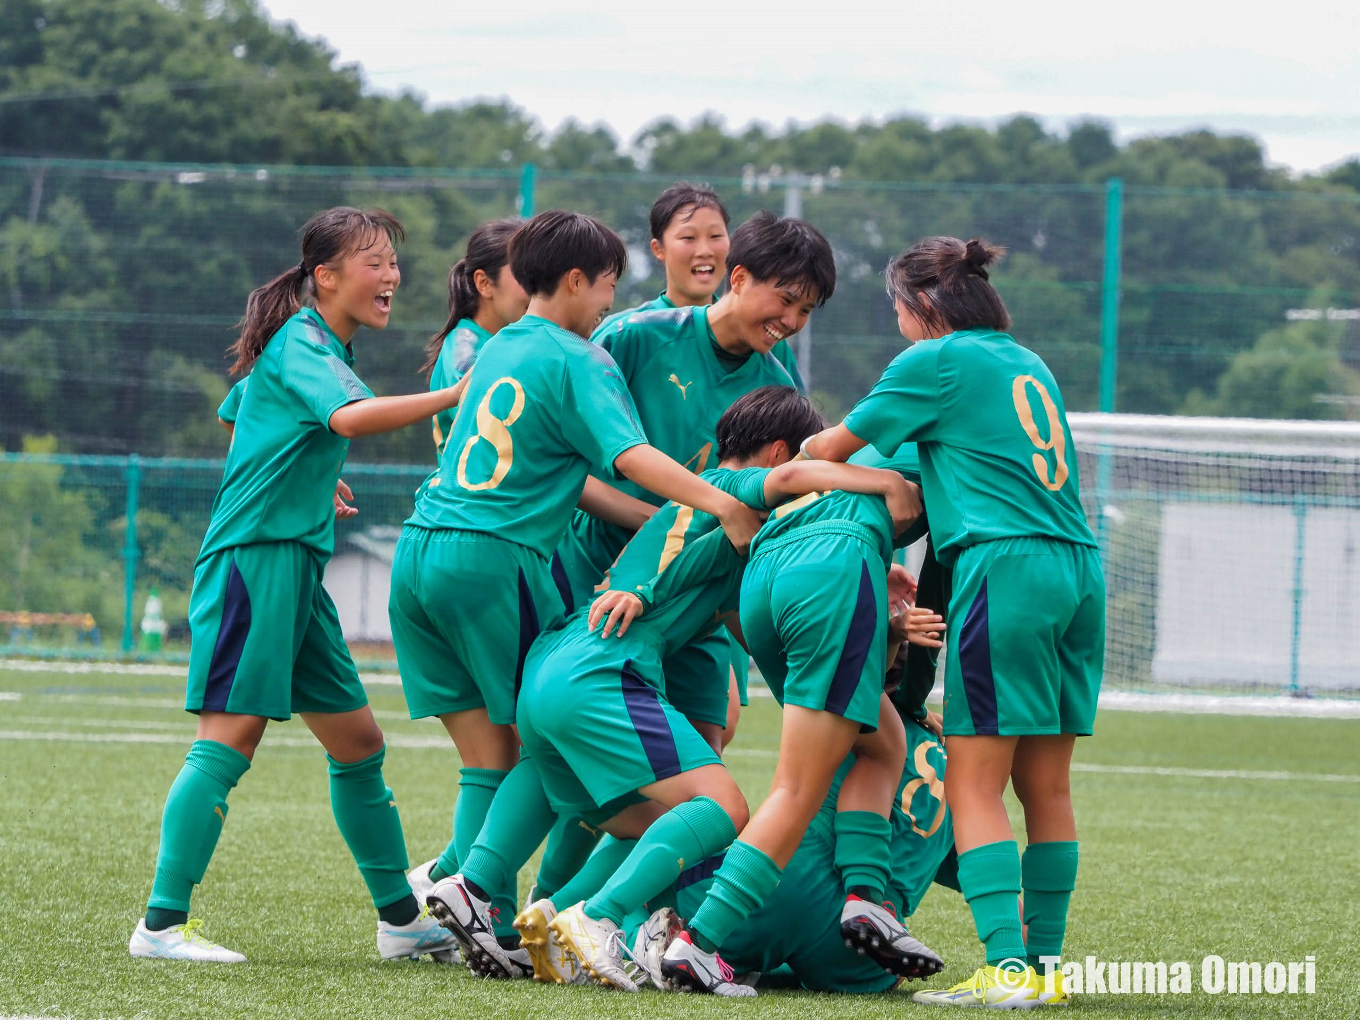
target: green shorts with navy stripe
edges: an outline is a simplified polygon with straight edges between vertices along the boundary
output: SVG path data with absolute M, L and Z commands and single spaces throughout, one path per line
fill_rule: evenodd
M 731 648 L 726 627 L 696 641 L 691 641 L 664 660 L 665 696 L 672 706 L 689 720 L 726 726 L 730 688 Z
M 577 510 L 573 515 L 570 525 L 552 557 L 552 570 L 560 589 L 567 613 L 588 606 L 594 597 L 595 589 L 631 537 L 631 533 L 619 526 Z
M 877 728 L 886 664 L 887 599 L 885 565 L 868 536 L 857 535 L 857 525 L 849 524 L 841 530 L 807 528 L 762 545 L 745 570 L 740 597 L 741 626 L 748 646 L 772 694 L 779 702 L 832 713 L 854 720 L 870 731 Z
M 636 792 L 653 783 L 721 760 L 712 748 L 662 694 L 659 638 L 638 639 L 632 632 L 621 639 L 603 638 L 575 622 L 538 640 L 529 654 L 518 709 L 519 736 L 526 752 L 536 760 L 550 805 L 561 814 L 578 813 L 594 826 L 642 799 Z
M 191 649 L 185 708 L 190 712 L 219 711 L 287 720 L 293 712 L 347 712 L 369 704 L 343 637 L 335 606 L 322 584 L 325 561 L 299 542 L 272 542 L 230 547 L 205 556 L 196 566 L 189 610 Z
M 506 725 L 515 723 L 515 705 L 528 649 L 540 632 L 559 624 L 563 615 L 562 600 L 547 560 L 532 549 L 487 533 L 447 529 L 427 529 L 407 525 L 398 541 L 392 567 L 389 613 L 398 666 L 411 718 L 420 718 L 486 707 L 491 723 Z
M 1088 735 L 1092 732 L 1103 669 L 1105 630 L 1105 586 L 1096 548 L 1048 538 L 1029 537 L 994 540 L 962 549 L 954 565 L 945 672 L 944 734 L 1013 736 L 1063 734 Z

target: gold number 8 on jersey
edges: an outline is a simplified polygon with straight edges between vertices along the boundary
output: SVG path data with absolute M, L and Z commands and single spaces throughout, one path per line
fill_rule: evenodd
M 514 452 L 509 428 L 521 415 L 525 402 L 524 390 L 519 382 L 511 377 L 502 377 L 492 384 L 476 411 L 477 434 L 468 438 L 462 449 L 457 466 L 457 480 L 462 487 L 471 491 L 493 490 L 501 483 L 512 465 Z M 469 456 L 480 439 L 490 442 L 497 450 L 497 461 L 489 479 L 475 483 L 469 481 L 466 473 Z M 491 403 L 497 391 L 503 385 L 510 386 L 514 394 L 512 406 L 504 417 L 497 416 L 491 409 Z
M 1049 463 L 1042 453 L 1034 453 L 1032 463 L 1041 483 L 1048 489 L 1056 492 L 1062 488 L 1069 476 L 1069 469 L 1066 462 L 1066 444 L 1065 435 L 1056 404 L 1044 385 L 1032 375 L 1020 375 L 1013 380 L 1013 402 L 1021 424 L 1031 442 L 1039 451 L 1053 451 L 1055 459 L 1052 481 L 1049 476 Z M 1029 401 L 1028 388 L 1031 384 L 1035 387 L 1045 410 L 1049 427 L 1049 437 L 1046 441 L 1039 432 Z

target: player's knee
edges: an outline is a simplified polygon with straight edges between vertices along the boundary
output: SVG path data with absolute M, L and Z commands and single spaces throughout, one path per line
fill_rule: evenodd
M 750 819 L 749 807 L 744 797 L 735 785 L 731 791 L 724 791 L 722 796 L 714 798 L 729 816 L 735 828 L 739 832 L 744 829 Z
M 1012 785 L 1017 798 L 1023 806 L 1031 809 L 1048 804 L 1069 801 L 1071 796 L 1070 778 L 1067 774 L 1054 771 L 1037 774 L 1016 774 L 1012 776 Z

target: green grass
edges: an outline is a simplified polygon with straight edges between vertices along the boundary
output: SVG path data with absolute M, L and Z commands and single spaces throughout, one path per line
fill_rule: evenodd
M 451 1016 L 725 1016 L 734 1010 L 759 1017 L 934 1015 L 899 993 L 863 999 L 773 991 L 746 1005 L 689 996 L 636 995 L 475 981 L 461 968 L 379 963 L 374 952 L 372 907 L 330 816 L 324 755 L 298 722 L 272 726 L 252 769 L 232 796 L 230 821 L 195 907 L 213 937 L 250 957 L 245 967 L 199 967 L 129 959 L 125 946 L 150 886 L 162 802 L 192 735 L 192 720 L 176 709 L 182 681 L 158 674 L 94 675 L 0 671 L 0 730 L 13 734 L 147 734 L 164 744 L 0 738 L 0 1014 L 67 1017 L 444 1018 Z M 1332 1017 L 1358 1014 L 1355 956 L 1359 894 L 1360 783 L 1319 780 L 1316 775 L 1360 775 L 1360 721 L 1104 713 L 1095 738 L 1079 744 L 1078 761 L 1090 765 L 1279 771 L 1297 774 L 1286 781 L 1082 771 L 1073 778 L 1082 842 L 1082 871 L 1069 929 L 1067 956 L 1074 959 L 1191 961 L 1198 990 L 1200 960 L 1211 952 L 1232 960 L 1287 961 L 1316 956 L 1317 992 L 1311 996 L 1084 996 L 1072 1007 L 1086 1017 Z M 406 721 L 397 688 L 373 687 L 373 704 L 392 742 L 386 771 L 401 806 L 413 862 L 433 856 L 447 838 L 457 758 L 436 723 Z M 962 979 L 980 962 L 970 917 L 958 894 L 937 887 L 912 921 L 913 932 L 944 955 L 949 980 Z M 777 744 L 778 716 L 771 700 L 757 699 L 745 716 L 729 764 L 754 805 L 765 793 Z M 402 746 L 403 739 L 424 738 L 430 746 Z

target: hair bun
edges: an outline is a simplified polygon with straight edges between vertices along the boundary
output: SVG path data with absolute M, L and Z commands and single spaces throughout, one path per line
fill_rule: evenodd
M 999 246 L 993 245 L 979 238 L 974 238 L 966 241 L 964 259 L 968 269 L 984 279 L 988 279 L 987 265 L 999 260 L 1004 253 L 1005 249 Z

